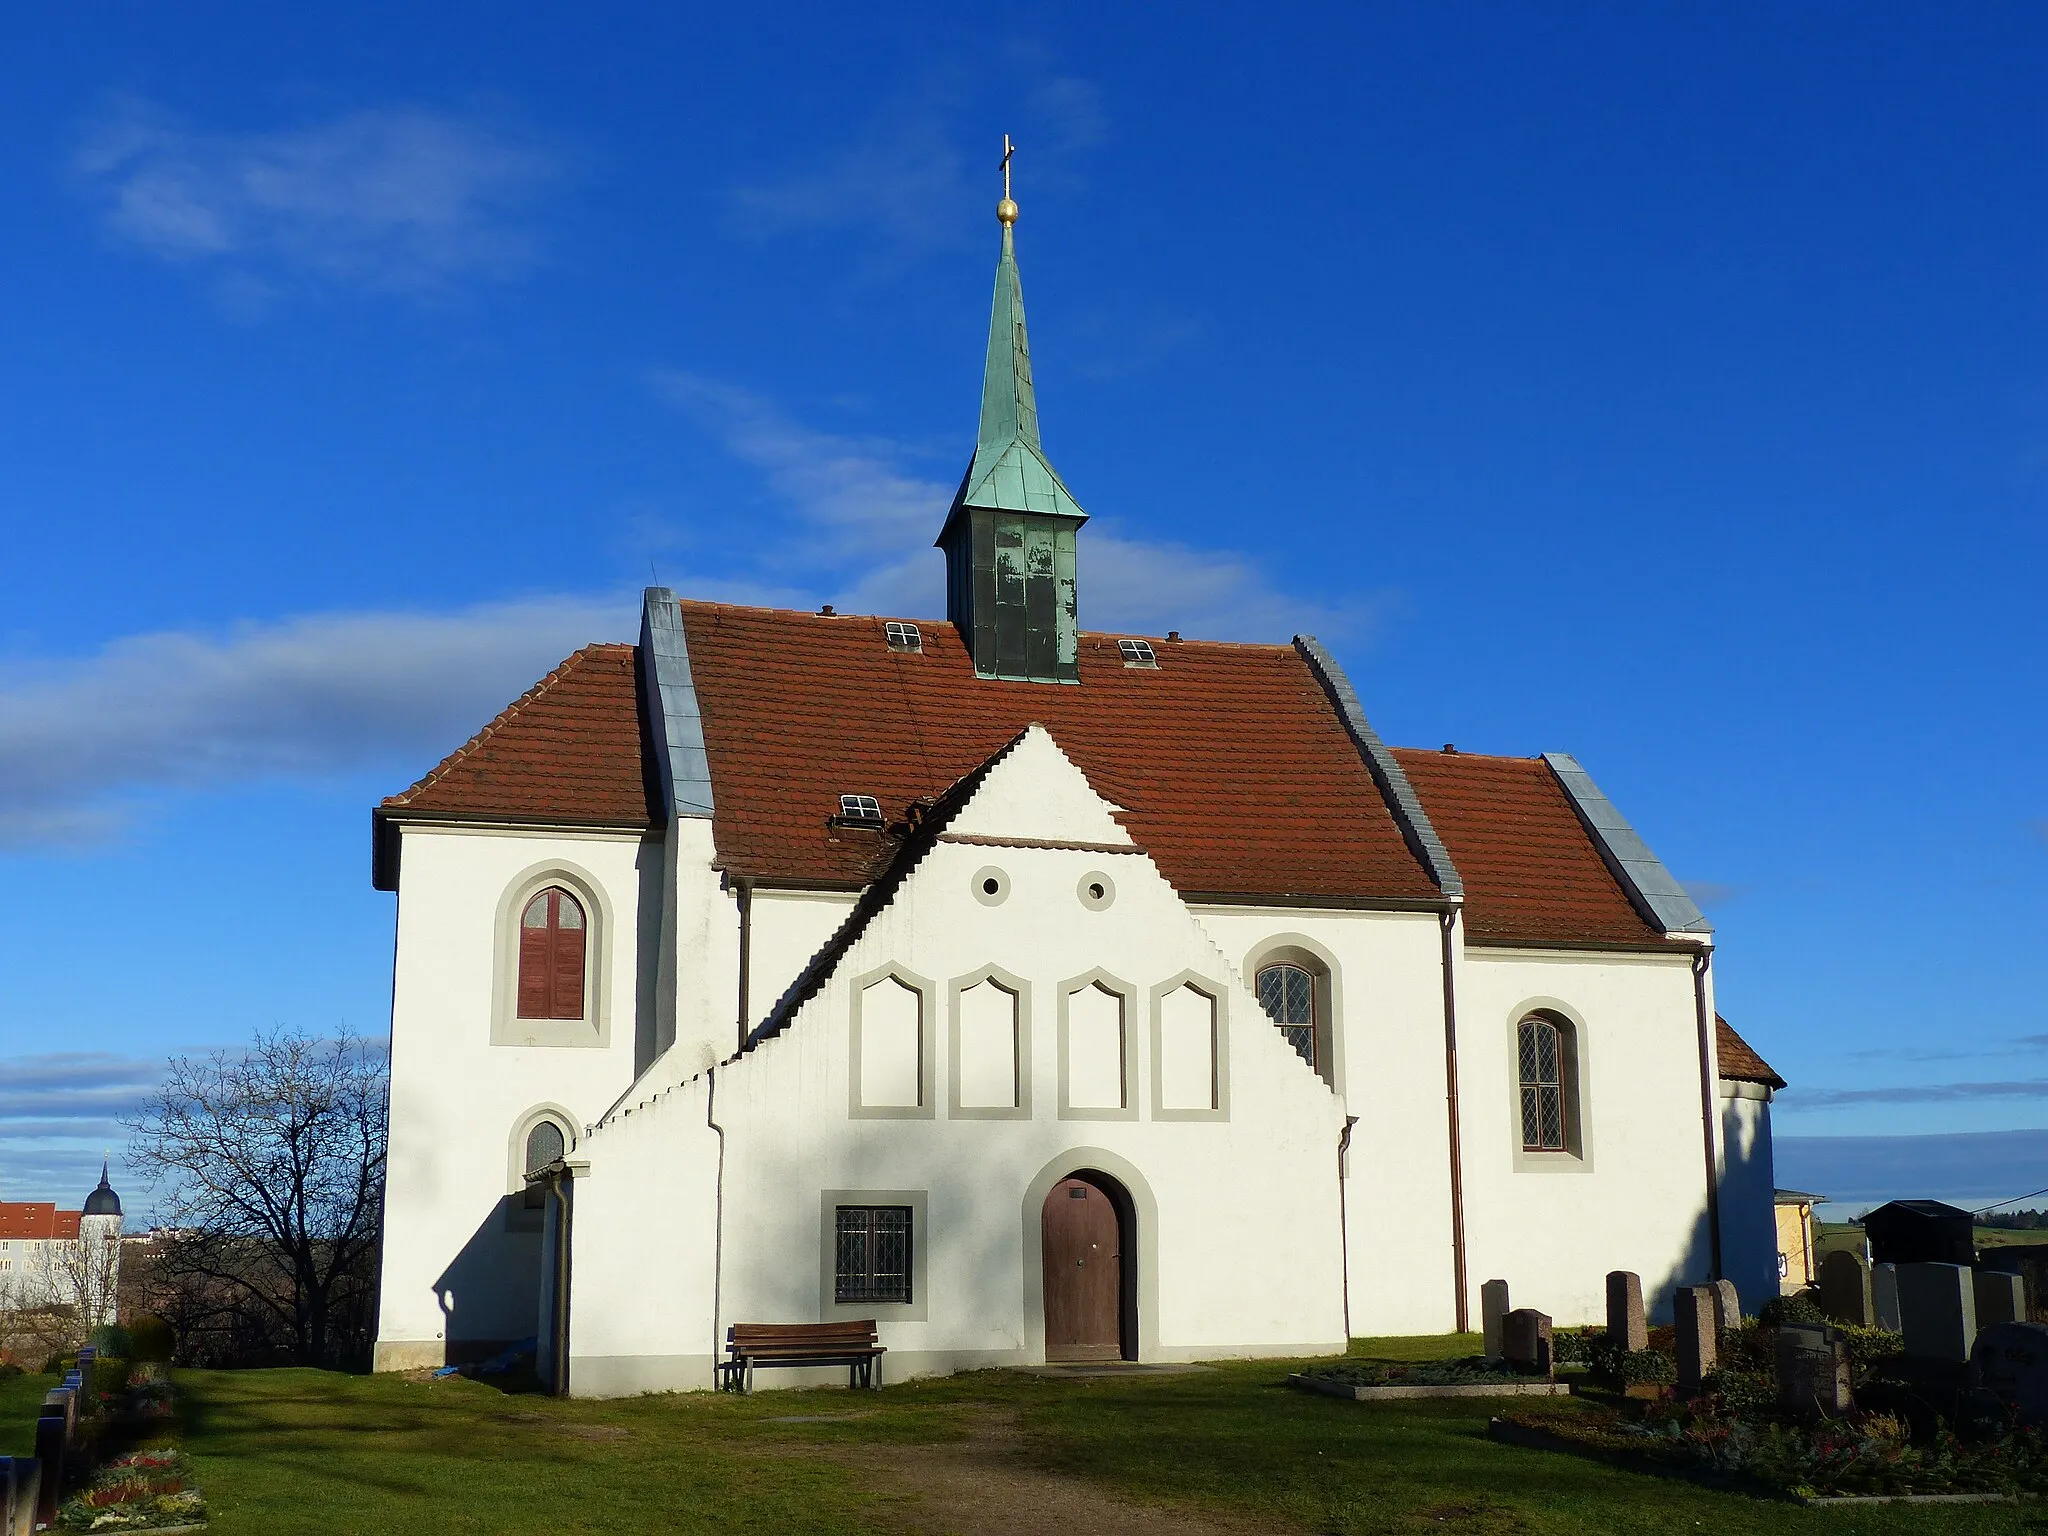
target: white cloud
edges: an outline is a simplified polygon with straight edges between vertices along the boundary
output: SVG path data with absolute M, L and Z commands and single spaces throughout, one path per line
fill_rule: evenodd
M 12 665 L 0 692 L 0 845 L 80 843 L 112 836 L 126 821 L 125 793 L 156 787 L 209 787 L 277 777 L 317 777 L 377 763 L 401 763 L 422 771 L 472 733 L 570 651 L 596 640 L 631 638 L 637 621 L 633 596 L 550 597 L 485 605 L 450 614 L 340 613 L 240 625 L 220 635 L 164 632 L 121 638 L 87 659 Z
M 930 478 L 903 467 L 912 451 L 887 439 L 832 434 L 798 423 L 768 399 L 739 386 L 675 370 L 660 370 L 653 377 L 658 392 L 708 426 L 737 458 L 757 467 L 797 519 L 827 539 L 801 541 L 802 550 L 829 555 L 832 569 L 813 572 L 813 579 L 830 582 L 825 595 L 850 611 L 930 616 L 943 609 L 943 561 L 931 546 L 955 489 L 955 481 Z M 1096 519 L 1080 535 L 1082 619 L 1090 628 L 1155 633 L 1175 628 L 1204 638 L 1282 640 L 1305 628 L 1336 634 L 1356 627 L 1363 613 L 1336 611 L 1277 588 L 1259 564 L 1240 552 L 1200 550 L 1180 543 L 1140 539 L 1112 520 Z
M 146 102 L 124 100 L 88 129 L 73 166 L 114 237 L 168 260 L 221 267 L 228 289 L 246 299 L 262 295 L 274 280 L 305 277 L 386 291 L 427 293 L 463 276 L 508 277 L 525 270 L 538 258 L 537 242 L 520 217 L 540 187 L 560 173 L 560 158 L 527 136 L 485 123 L 407 105 L 364 109 L 316 123 L 264 132 L 236 133 L 191 128 Z

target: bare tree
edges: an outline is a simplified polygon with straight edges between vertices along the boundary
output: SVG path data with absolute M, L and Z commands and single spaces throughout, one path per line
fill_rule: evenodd
M 358 1037 L 317 1038 L 294 1028 L 259 1033 L 250 1049 L 171 1060 L 164 1084 L 131 1122 L 130 1164 L 157 1184 L 159 1217 L 174 1233 L 158 1258 L 159 1279 L 230 1315 L 243 1336 L 252 1320 L 295 1362 L 332 1364 L 361 1347 L 373 1303 L 387 1141 L 387 1069 L 384 1053 Z

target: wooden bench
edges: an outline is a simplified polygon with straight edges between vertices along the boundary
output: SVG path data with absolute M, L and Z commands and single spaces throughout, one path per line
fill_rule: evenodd
M 727 1338 L 728 1359 L 719 1366 L 722 1389 L 751 1392 L 756 1366 L 796 1366 L 847 1365 L 849 1369 L 849 1388 L 881 1388 L 880 1362 L 887 1349 L 879 1345 L 875 1322 L 871 1320 L 809 1324 L 770 1324 L 736 1323 L 729 1326 Z

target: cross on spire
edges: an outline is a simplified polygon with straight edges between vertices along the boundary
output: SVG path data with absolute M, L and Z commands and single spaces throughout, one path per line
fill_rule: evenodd
M 1012 197 L 1011 174 L 1011 162 L 1015 148 L 1007 132 L 1004 136 L 1004 148 L 1000 166 L 1003 178 L 1003 196 L 998 205 L 997 213 L 999 221 L 1007 227 L 1015 224 L 1019 208 Z

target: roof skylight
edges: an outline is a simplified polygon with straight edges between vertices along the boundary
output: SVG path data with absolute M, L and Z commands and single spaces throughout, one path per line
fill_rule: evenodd
M 843 820 L 881 825 L 883 818 L 877 798 L 868 795 L 844 793 L 839 796 L 840 816 Z
M 1117 642 L 1125 667 L 1157 669 L 1158 665 L 1157 657 L 1149 641 L 1138 639 L 1122 639 Z
M 889 620 L 885 625 L 886 643 L 891 650 L 922 653 L 921 632 L 915 624 Z

